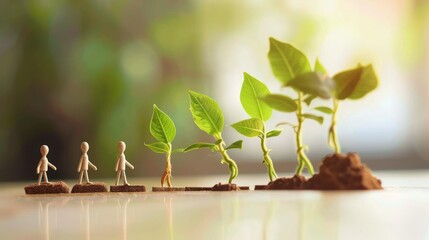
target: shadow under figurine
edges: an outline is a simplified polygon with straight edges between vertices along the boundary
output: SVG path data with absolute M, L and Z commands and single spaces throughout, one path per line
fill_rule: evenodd
M 69 188 L 66 183 L 62 182 L 63 181 L 57 182 L 49 182 L 47 175 L 47 172 L 49 167 L 55 170 L 58 170 L 53 164 L 48 161 L 47 154 L 49 153 L 49 149 L 47 145 L 41 145 L 40 152 L 42 156 L 38 163 L 36 173 L 39 174 L 38 183 L 29 185 L 24 188 L 26 194 L 52 194 L 65 193 L 69 193 Z M 42 183 L 42 177 L 44 181 Z
M 134 169 L 134 166 L 132 165 L 126 160 L 124 152 L 126 148 L 126 144 L 122 141 L 120 141 L 118 145 L 119 149 L 119 153 L 118 155 L 115 169 L 117 173 L 116 181 L 114 186 L 110 186 L 110 192 L 145 192 L 146 190 L 145 186 L 141 185 L 130 185 L 127 180 L 125 172 L 126 168 L 126 166 L 131 167 L 129 168 Z M 124 183 L 123 185 L 118 185 L 121 177 L 122 176 Z
M 82 155 L 79 162 L 77 170 L 80 174 L 79 179 L 79 183 L 73 186 L 71 193 L 90 193 L 103 192 L 107 192 L 107 187 L 105 183 L 98 182 L 94 183 L 90 182 L 89 179 L 88 172 L 89 166 L 95 171 L 97 171 L 97 167 L 92 163 L 89 160 L 88 153 L 87 155 L 89 148 L 89 144 L 86 142 L 82 142 L 81 147 Z M 84 176 L 86 181 L 87 182 L 83 183 L 82 184 L 83 178 Z

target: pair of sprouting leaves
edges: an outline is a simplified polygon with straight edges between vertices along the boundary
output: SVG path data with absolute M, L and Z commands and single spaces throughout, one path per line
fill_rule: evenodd
M 179 152 L 188 152 L 192 150 L 203 148 L 208 148 L 212 151 L 218 150 L 217 147 L 222 140 L 221 134 L 223 129 L 224 121 L 224 116 L 217 102 L 211 98 L 203 94 L 191 91 L 189 91 L 190 103 L 190 109 L 194 119 L 194 121 L 199 128 L 217 139 L 215 143 L 199 143 L 193 144 L 186 148 L 182 148 L 173 150 L 171 144 L 175 137 L 176 133 L 176 127 L 170 117 L 155 105 L 153 107 L 153 112 L 150 124 L 150 131 L 153 137 L 159 141 L 145 145 L 153 151 L 157 153 L 167 153 L 169 154 Z M 242 148 L 242 140 L 239 140 L 226 147 L 225 149 Z
M 328 74 L 325 68 L 317 58 L 313 71 L 305 54 L 289 44 L 281 42 L 273 38 L 270 38 L 270 50 L 268 56 L 272 70 L 274 74 L 284 87 L 290 87 L 305 94 L 304 102 L 308 105 L 316 98 L 328 99 L 332 97 L 338 100 L 351 99 L 357 99 L 361 98 L 377 87 L 378 81 L 374 71 L 371 65 L 363 66 L 360 65 L 356 68 L 338 73 L 331 78 Z M 266 95 L 264 100 L 268 105 L 277 110 L 285 112 L 295 112 L 297 109 L 297 101 L 285 95 L 277 94 Z M 323 117 L 305 113 L 302 117 L 314 120 L 322 124 L 323 122 Z M 320 106 L 313 109 L 325 113 L 332 114 L 332 109 L 324 106 Z
M 215 100 L 211 98 L 206 95 L 192 91 L 189 91 L 190 103 L 190 110 L 192 114 L 195 124 L 203 131 L 212 136 L 216 139 L 215 143 L 196 143 L 189 146 L 182 151 L 185 152 L 203 148 L 207 148 L 213 151 L 218 151 L 221 149 L 218 149 L 219 144 L 223 144 L 222 133 L 224 125 L 224 117 L 221 109 L 219 105 Z M 225 150 L 237 148 L 238 149 L 242 149 L 242 139 L 231 144 L 225 148 Z
M 176 135 L 176 128 L 173 121 L 171 119 L 166 113 L 161 110 L 154 104 L 153 107 L 153 111 L 151 120 L 150 125 L 150 132 L 154 138 L 158 140 L 158 142 L 148 144 L 144 144 L 155 153 L 163 153 L 170 154 L 176 152 L 180 152 L 180 149 L 173 150 L 171 144 L 174 139 Z
M 240 100 L 243 107 L 246 112 L 251 118 L 236 123 L 231 126 L 237 131 L 243 135 L 249 137 L 261 137 L 265 136 L 267 138 L 278 136 L 281 134 L 281 130 L 277 129 L 266 132 L 265 122 L 271 117 L 272 113 L 272 108 L 266 103 L 260 99 L 265 96 L 271 94 L 268 88 L 265 84 L 258 80 L 254 77 L 247 73 L 244 73 L 244 79 L 241 90 L 240 96 Z

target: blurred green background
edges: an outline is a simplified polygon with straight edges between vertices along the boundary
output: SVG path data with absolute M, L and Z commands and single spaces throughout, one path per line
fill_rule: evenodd
M 357 62 L 373 63 L 381 81 L 379 89 L 360 102 L 345 103 L 340 110 L 339 134 L 344 150 L 360 152 L 369 165 L 377 169 L 428 168 L 429 124 L 429 2 L 420 0 L 378 1 L 281 1 L 196 1 L 188 0 L 154 1 L 65 1 L 0 1 L 0 180 L 36 180 L 35 168 L 40 158 L 39 148 L 44 143 L 50 147 L 49 160 L 58 167 L 58 171 L 48 171 L 51 179 L 77 178 L 76 168 L 81 154 L 80 143 L 86 140 L 90 145 L 89 158 L 100 170 L 89 174 L 91 178 L 115 178 L 114 168 L 117 152 L 117 142 L 121 140 L 127 142 L 126 159 L 136 166 L 136 170 L 126 172 L 130 176 L 161 176 L 165 157 L 151 153 L 143 144 L 152 141 L 148 128 L 154 102 L 172 117 L 178 130 L 175 145 L 180 148 L 197 141 L 211 140 L 209 136 L 197 129 L 189 112 L 187 90 L 191 89 L 208 94 L 218 100 L 224 111 L 227 125 L 247 117 L 239 102 L 242 72 L 246 71 L 267 83 L 273 92 L 283 91 L 271 73 L 266 55 L 268 51 L 268 37 L 272 36 L 295 45 L 309 55 L 312 62 L 319 57 L 331 73 L 355 66 Z M 227 168 L 219 163 L 219 156 L 204 150 L 192 153 L 175 155 L 173 161 L 173 176 L 227 173 Z M 293 171 L 295 166 L 293 131 L 287 130 L 280 138 L 271 141 L 275 165 L 281 171 Z M 246 139 L 244 150 L 231 152 L 243 173 L 265 173 L 256 140 Z M 309 122 L 303 139 L 311 148 L 310 156 L 315 163 L 331 151 L 327 146 L 327 123 L 321 127 Z M 293 120 L 295 116 L 276 113 L 271 121 L 270 128 L 280 121 Z M 230 142 L 242 137 L 226 126 L 226 138 Z

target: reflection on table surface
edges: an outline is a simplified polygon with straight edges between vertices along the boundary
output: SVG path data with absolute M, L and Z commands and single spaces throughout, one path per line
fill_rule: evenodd
M 0 196 L 0 231 L 3 239 L 331 239 L 429 239 L 429 188 L 420 186 L 412 188 L 389 188 L 383 191 L 355 192 L 281 191 L 251 191 L 216 193 L 212 192 L 141 193 L 129 194 L 122 193 L 62 195 L 48 196 L 44 195 L 28 196 L 21 194 L 6 194 L 8 188 L 2 188 Z M 392 182 L 402 175 L 393 175 Z M 429 172 L 425 179 L 422 173 L 422 179 L 428 182 Z

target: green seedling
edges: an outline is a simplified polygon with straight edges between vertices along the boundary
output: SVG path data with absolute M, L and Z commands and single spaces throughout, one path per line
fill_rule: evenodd
M 172 187 L 171 181 L 172 173 L 171 157 L 172 153 L 177 152 L 181 149 L 173 150 L 172 145 L 172 141 L 174 140 L 176 133 L 176 128 L 174 123 L 168 115 L 162 111 L 154 104 L 153 107 L 153 111 L 150 124 L 150 132 L 154 138 L 158 140 L 158 142 L 148 144 L 144 144 L 155 153 L 161 153 L 166 155 L 166 160 L 165 169 L 163 174 L 161 178 L 161 184 L 163 187 L 165 182 L 167 183 L 168 187 Z
M 305 104 L 310 104 L 313 99 L 317 97 L 324 98 L 330 98 L 333 86 L 332 81 L 326 75 L 312 71 L 311 67 L 307 58 L 303 53 L 291 45 L 286 43 L 281 42 L 273 38 L 270 38 L 270 49 L 268 55 L 269 61 L 273 72 L 276 77 L 281 83 L 283 87 L 290 87 L 294 89 L 297 95 L 296 99 L 280 94 L 269 94 L 261 99 L 274 109 L 284 112 L 295 113 L 297 120 L 297 124 L 285 123 L 280 123 L 290 125 L 293 127 L 296 137 L 296 142 L 298 166 L 296 170 L 296 174 L 301 174 L 305 166 L 310 174 L 314 175 L 314 169 L 309 159 L 306 154 L 307 146 L 303 144 L 302 135 L 303 124 L 306 119 L 310 119 L 322 124 L 324 120 L 322 116 L 318 116 L 313 114 L 304 112 Z M 301 90 L 303 88 L 307 89 L 306 93 Z
M 314 109 L 324 113 L 332 115 L 328 135 L 328 143 L 331 148 L 333 148 L 336 153 L 341 153 L 341 149 L 336 129 L 337 121 L 337 114 L 340 101 L 348 99 L 354 100 L 362 98 L 368 93 L 374 90 L 378 85 L 378 79 L 372 66 L 373 65 L 362 66 L 360 65 L 353 69 L 343 71 L 336 74 L 332 77 L 335 84 L 333 95 L 333 103 L 331 108 L 323 106 L 317 107 Z M 328 74 L 326 70 L 321 63 L 317 59 L 315 70 L 325 75 Z M 301 88 L 302 91 L 306 92 L 309 89 Z
M 242 140 L 237 141 L 228 146 L 226 146 L 222 137 L 222 133 L 224 124 L 224 117 L 221 108 L 215 100 L 203 94 L 192 91 L 189 91 L 190 103 L 190 108 L 195 124 L 202 130 L 215 138 L 215 143 L 199 143 L 193 144 L 186 148 L 180 151 L 187 152 L 193 150 L 204 148 L 207 148 L 213 151 L 219 152 L 222 156 L 221 163 L 226 163 L 228 166 L 230 171 L 229 184 L 238 176 L 238 168 L 236 162 L 228 156 L 227 150 L 235 148 L 242 149 Z
M 260 98 L 271 93 L 270 92 L 266 85 L 247 73 L 245 73 L 240 95 L 240 100 L 244 110 L 251 118 L 236 123 L 231 126 L 241 134 L 247 137 L 258 137 L 261 142 L 261 147 L 263 154 L 263 162 L 267 168 L 270 181 L 276 180 L 277 176 L 275 169 L 266 144 L 267 138 L 278 136 L 282 133 L 280 129 L 271 130 L 267 132 L 265 122 L 272 116 L 272 108 L 262 100 Z

